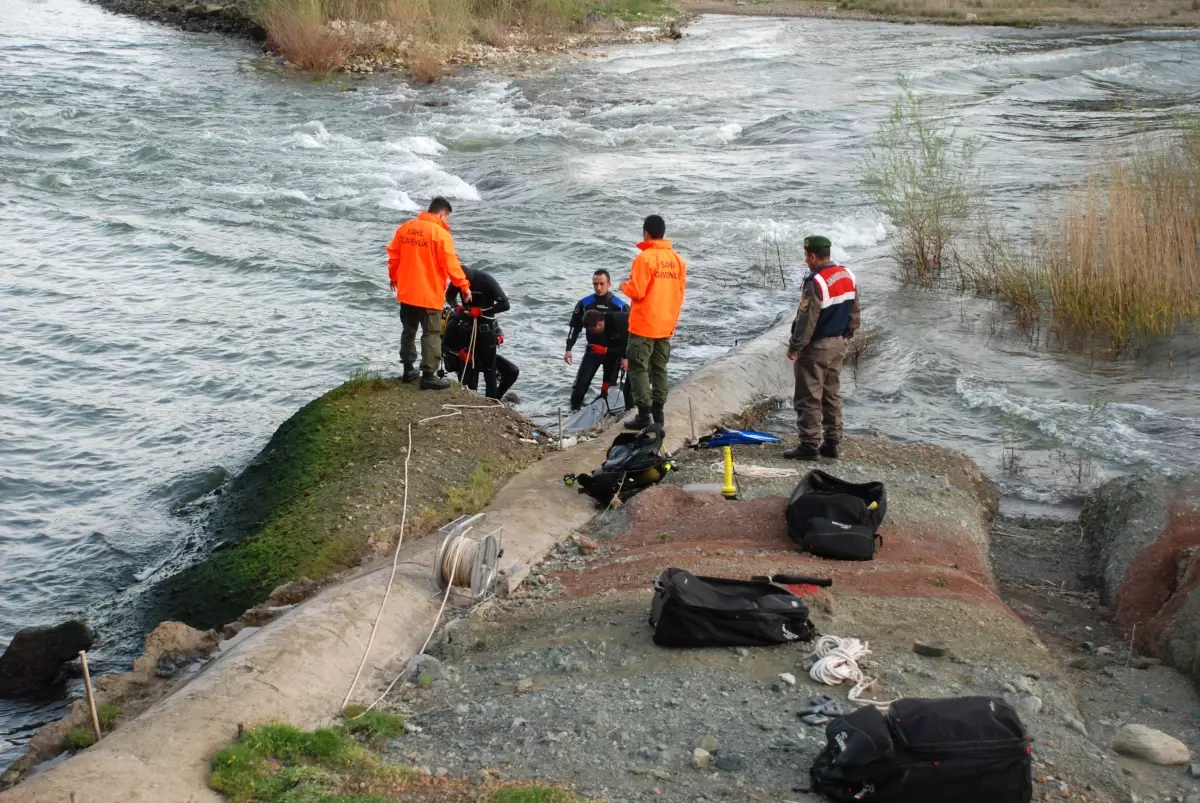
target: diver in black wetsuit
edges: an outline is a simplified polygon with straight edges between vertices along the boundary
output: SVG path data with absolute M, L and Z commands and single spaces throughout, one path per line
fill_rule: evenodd
M 627 368 L 628 323 L 629 315 L 628 310 L 603 312 L 596 309 L 585 311 L 583 318 L 583 325 L 588 335 L 589 348 L 597 345 L 604 352 L 600 354 L 603 369 L 601 391 L 601 395 L 607 398 L 607 391 L 619 383 L 621 371 Z M 630 409 L 631 403 L 629 386 L 627 379 L 621 386 L 626 410 Z
M 465 268 L 464 272 L 469 282 L 472 299 L 470 307 L 457 306 L 460 296 L 460 290 L 452 284 L 446 293 L 445 302 L 453 311 L 448 321 L 443 339 L 443 359 L 447 370 L 457 373 L 463 386 L 473 390 L 478 390 L 478 375 L 483 374 L 487 398 L 501 399 L 518 378 L 519 370 L 517 366 L 497 353 L 498 347 L 503 341 L 503 334 L 495 316 L 509 310 L 511 305 L 503 290 L 494 277 L 480 270 Z M 472 334 L 474 334 L 474 346 L 472 352 Z

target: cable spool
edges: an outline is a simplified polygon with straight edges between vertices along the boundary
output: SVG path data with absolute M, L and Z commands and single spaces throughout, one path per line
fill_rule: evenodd
M 434 578 L 439 590 L 446 591 L 450 588 L 469 588 L 472 599 L 481 600 L 489 593 L 498 575 L 502 527 L 490 523 L 483 513 L 459 518 L 439 530 L 442 538 L 433 563 Z

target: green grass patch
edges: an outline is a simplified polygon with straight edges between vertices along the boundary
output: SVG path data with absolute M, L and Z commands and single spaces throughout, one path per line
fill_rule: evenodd
M 102 731 L 107 732 L 112 730 L 115 726 L 121 711 L 119 704 L 115 702 L 108 702 L 98 708 L 97 713 L 100 725 Z
M 404 721 L 396 715 L 373 711 L 338 726 L 305 731 L 289 725 L 269 724 L 251 728 L 213 758 L 209 786 L 237 803 L 389 803 L 393 801 L 509 803 L 577 803 L 577 797 L 564 789 L 536 784 L 490 788 L 480 797 L 478 788 L 465 781 L 442 781 L 434 788 L 426 777 L 409 768 L 388 765 L 361 743 L 402 734 Z
M 401 716 L 373 709 L 360 714 L 353 718 L 348 718 L 344 725 L 347 732 L 360 737 L 370 744 L 379 745 L 389 739 L 401 736 L 405 731 L 405 722 Z
M 579 799 L 567 790 L 557 787 L 538 785 L 532 785 L 521 787 L 507 787 L 490 790 L 486 798 L 486 803 L 573 803 Z
M 91 746 L 95 743 L 95 737 L 93 731 L 89 728 L 73 728 L 68 731 L 64 739 L 64 744 L 68 749 L 79 750 L 85 749 Z

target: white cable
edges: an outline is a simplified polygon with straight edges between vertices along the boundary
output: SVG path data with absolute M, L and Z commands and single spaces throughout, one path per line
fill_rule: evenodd
M 791 468 L 773 467 L 745 464 L 734 462 L 734 474 L 741 476 L 763 478 L 785 478 L 799 475 L 798 470 Z M 723 473 L 724 469 L 723 462 L 719 461 L 712 464 L 710 468 L 713 473 Z
M 418 425 L 434 420 L 462 415 L 462 410 L 467 409 L 486 409 L 505 408 L 503 402 L 497 399 L 489 399 L 493 404 L 479 405 L 449 404 L 441 404 L 441 409 L 451 410 L 451 412 L 418 420 Z
M 871 654 L 869 643 L 855 638 L 824 635 L 818 639 L 811 657 L 815 655 L 818 659 L 809 670 L 810 677 L 820 683 L 833 686 L 849 681 L 854 684 L 848 695 L 849 701 L 867 704 L 886 709 L 893 701 L 877 701 L 860 698 L 860 695 L 876 683 L 878 679 L 866 677 L 857 662 Z
M 396 546 L 391 573 L 379 611 L 374 621 L 368 643 L 354 677 L 341 706 L 344 710 L 359 680 L 374 641 L 377 629 L 390 594 L 398 564 L 398 560 L 406 523 L 408 490 L 408 468 L 412 450 L 411 429 L 411 422 L 408 426 L 408 444 L 404 467 L 404 489 L 400 535 Z M 498 400 L 492 399 L 493 404 L 481 405 L 464 405 L 444 404 L 440 408 L 452 410 L 448 413 L 419 420 L 418 425 L 437 419 L 462 415 L 461 409 L 492 409 L 505 406 Z M 452 583 L 448 582 L 445 596 L 434 623 L 425 642 L 418 655 L 424 653 L 439 623 L 447 602 Z M 381 695 L 357 716 L 361 716 L 374 708 L 385 699 L 397 683 L 406 673 L 402 672 L 385 690 Z M 463 550 L 457 550 L 450 577 L 452 578 L 457 569 L 458 558 Z
M 361 675 L 375 638 L 377 630 L 391 591 L 398 564 L 398 560 L 406 526 L 407 501 L 409 485 L 408 478 L 408 468 L 412 451 L 411 422 L 407 428 L 408 442 L 404 465 L 404 488 L 401 525 L 398 539 L 394 553 L 393 562 L 390 575 L 380 607 L 372 627 L 368 642 L 359 665 L 341 706 L 344 710 Z

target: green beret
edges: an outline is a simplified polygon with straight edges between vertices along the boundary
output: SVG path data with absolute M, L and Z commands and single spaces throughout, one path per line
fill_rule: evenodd
M 832 244 L 828 238 L 823 236 L 809 236 L 804 239 L 804 246 L 805 250 L 810 250 L 831 248 Z

